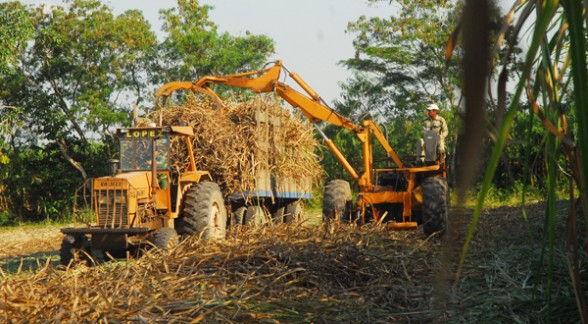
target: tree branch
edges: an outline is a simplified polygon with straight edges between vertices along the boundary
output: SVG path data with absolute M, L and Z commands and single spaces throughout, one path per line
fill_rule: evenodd
M 86 180 L 87 176 L 87 174 L 85 170 L 80 163 L 74 160 L 69 154 L 67 149 L 67 145 L 64 138 L 61 138 L 56 141 L 60 149 L 62 154 L 67 161 L 75 168 L 76 168 L 84 180 Z

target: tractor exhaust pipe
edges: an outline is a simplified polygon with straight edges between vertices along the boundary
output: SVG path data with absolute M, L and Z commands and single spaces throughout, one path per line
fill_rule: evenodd
M 119 167 L 119 160 L 117 159 L 110 159 L 106 162 L 108 162 L 110 174 L 113 178 L 117 174 L 119 170 L 118 165 Z

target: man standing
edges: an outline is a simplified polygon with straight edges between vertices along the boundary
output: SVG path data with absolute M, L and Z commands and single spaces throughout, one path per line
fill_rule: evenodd
M 424 162 L 425 158 L 425 142 L 423 138 L 426 136 L 426 133 L 432 131 L 438 133 L 438 139 L 437 143 L 438 153 L 441 159 L 444 160 L 445 156 L 445 144 L 444 140 L 448 134 L 447 124 L 444 118 L 438 115 L 439 107 L 435 104 L 429 104 L 426 109 L 427 109 L 427 116 L 422 122 L 422 133 L 423 137 L 419 140 L 417 149 L 417 153 L 419 156 L 418 161 Z

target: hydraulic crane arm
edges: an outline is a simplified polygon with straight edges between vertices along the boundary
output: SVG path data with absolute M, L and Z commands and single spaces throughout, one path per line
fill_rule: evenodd
M 277 94 L 295 108 L 299 108 L 310 121 L 314 123 L 322 121 L 328 122 L 334 125 L 342 127 L 357 133 L 361 131 L 361 128 L 353 123 L 350 119 L 341 115 L 335 111 L 325 106 L 319 102 L 311 99 L 285 84 L 278 82 L 276 88 Z
M 156 104 L 160 105 L 162 97 L 163 101 L 176 90 L 184 89 L 201 92 L 209 95 L 218 102 L 223 102 L 214 91 L 209 88 L 212 83 L 245 88 L 258 93 L 275 91 L 278 95 L 294 107 L 300 109 L 311 122 L 315 123 L 323 121 L 353 131 L 364 144 L 364 161 L 367 174 L 371 169 L 371 164 L 365 161 L 371 161 L 371 145 L 369 141 L 370 133 L 374 135 L 384 148 L 392 160 L 400 168 L 404 167 L 402 162 L 391 147 L 377 125 L 372 121 L 363 121 L 361 126 L 356 125 L 348 118 L 336 112 L 325 104 L 317 93 L 300 78 L 296 73 L 288 71 L 282 64 L 278 59 L 271 67 L 255 71 L 225 76 L 205 76 L 195 82 L 171 82 L 162 87 L 158 92 L 156 98 Z M 328 146 L 350 175 L 356 180 L 360 178 L 345 158 L 332 142 L 317 128 L 326 141 Z M 305 94 L 279 81 L 282 69 L 304 90 Z M 366 178 L 366 183 L 371 183 Z
M 279 95 L 295 108 L 299 108 L 305 115 L 308 119 L 314 123 L 321 121 L 325 121 L 358 133 L 362 129 L 353 123 L 350 119 L 323 105 L 319 96 L 302 80 L 294 73 L 288 74 L 307 92 L 308 96 L 299 92 L 285 84 L 280 82 L 279 78 L 282 70 L 286 70 L 283 66 L 281 61 L 277 61 L 272 67 L 256 71 L 249 72 L 224 76 L 205 76 L 195 82 L 171 82 L 163 86 L 158 92 L 156 96 L 156 102 L 159 106 L 162 99 L 164 100 L 176 90 L 189 90 L 201 92 L 209 95 L 217 101 L 222 102 L 216 93 L 208 87 L 212 84 L 220 84 L 249 89 L 257 93 L 276 91 Z
M 372 133 L 378 140 L 386 151 L 390 157 L 399 168 L 403 168 L 403 163 L 392 148 L 386 139 L 386 138 L 377 125 L 374 121 L 370 120 L 362 121 L 362 125 L 370 129 Z

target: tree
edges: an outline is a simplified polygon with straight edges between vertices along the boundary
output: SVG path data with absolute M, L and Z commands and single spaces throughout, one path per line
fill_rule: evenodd
M 208 19 L 208 11 L 214 7 L 206 5 L 200 5 L 197 0 L 178 0 L 178 7 L 159 11 L 164 22 L 163 30 L 167 35 L 165 40 L 159 46 L 158 59 L 156 63 L 158 68 L 153 70 L 159 72 L 152 77 L 155 83 L 168 82 L 174 80 L 196 80 L 205 75 L 222 75 L 259 69 L 262 65 L 274 51 L 273 41 L 264 35 L 254 35 L 248 32 L 243 36 L 233 36 L 227 33 L 219 33 L 217 25 Z
M 425 106 L 432 101 L 441 107 L 441 115 L 447 120 L 450 131 L 447 143 L 450 156 L 449 162 L 454 170 L 454 158 L 457 148 L 460 119 L 456 117 L 461 115 L 463 103 L 462 90 L 463 82 L 461 64 L 462 52 L 459 39 L 454 37 L 454 32 L 460 21 L 460 14 L 463 3 L 459 1 L 420 1 L 399 0 L 386 2 L 398 9 L 397 14 L 387 18 L 361 16 L 357 21 L 349 23 L 347 32 L 356 35 L 353 44 L 356 51 L 355 57 L 340 62 L 356 73 L 342 85 L 344 92 L 342 101 L 335 104 L 336 109 L 352 116 L 368 116 L 386 127 L 391 136 L 390 141 L 397 152 L 406 159 L 414 155 L 416 139 L 420 136 L 420 122 L 425 116 Z M 492 7 L 491 20 L 495 22 L 500 20 L 500 10 L 496 7 Z M 446 57 L 446 50 L 451 39 L 454 56 Z M 381 0 L 368 0 L 368 3 L 384 2 Z
M 385 18 L 361 16 L 357 21 L 348 23 L 347 33 L 356 34 L 353 44 L 356 51 L 355 57 L 342 61 L 343 65 L 354 72 L 352 78 L 341 84 L 342 90 L 342 100 L 334 102 L 336 110 L 358 121 L 365 118 L 375 119 L 390 135 L 389 141 L 400 156 L 406 158 L 414 154 L 416 140 L 420 135 L 419 121 L 425 116 L 424 109 L 427 103 L 436 102 L 442 109 L 441 113 L 451 126 L 453 122 L 453 112 L 458 111 L 460 80 L 458 58 L 445 62 L 445 45 L 458 21 L 458 5 L 452 1 L 429 2 L 401 0 L 389 3 L 401 8 L 396 16 Z M 452 132 L 447 142 L 455 144 L 456 132 Z M 375 154 L 384 156 L 385 152 L 376 144 Z M 337 145 L 340 147 L 352 147 L 353 143 L 346 141 Z M 350 155 L 361 156 L 361 149 L 355 145 L 355 151 Z M 337 168 L 327 164 L 326 169 Z M 371 4 L 382 0 L 369 0 Z
M 19 55 L 25 46 L 33 31 L 33 27 L 28 18 L 28 13 L 25 7 L 19 2 L 11 2 L 0 4 L 0 35 L 3 35 L 0 39 L 0 75 L 7 75 L 15 73 L 15 69 L 17 68 Z M 9 149 L 8 140 L 13 127 L 15 119 L 18 115 L 20 110 L 16 107 L 4 105 L 0 102 L 0 165 L 6 165 L 9 161 L 9 156 L 7 153 Z M 9 90 L 7 86 L 0 89 L 0 96 L 4 96 Z
M 94 0 L 68 2 L 69 8 L 54 7 L 18 8 L 18 12 L 28 12 L 27 19 L 13 19 L 8 22 L 11 29 L 32 31 L 23 35 L 15 50 L 4 57 L 0 66 L 9 66 L 9 72 L 1 76 L 3 83 L 8 85 L 0 97 L 0 101 L 8 105 L 25 107 L 22 118 L 27 126 L 22 128 L 22 134 L 28 136 L 24 140 L 41 143 L 45 142 L 57 144 L 63 156 L 79 173 L 81 177 L 86 178 L 85 167 L 72 156 L 73 143 L 80 141 L 82 152 L 88 154 L 88 136 L 100 137 L 110 133 L 112 124 L 127 122 L 128 116 L 123 98 L 133 90 L 140 92 L 142 81 L 136 76 L 145 72 L 140 70 L 142 61 L 155 45 L 155 36 L 139 12 L 129 11 L 117 17 L 113 15 L 111 9 Z M 5 3 L 1 7 L 3 12 L 13 13 L 15 4 Z
M 347 32 L 356 34 L 354 44 L 356 56 L 342 62 L 346 67 L 371 75 L 374 80 L 370 95 L 377 94 L 387 100 L 377 103 L 386 105 L 378 108 L 385 118 L 394 117 L 398 112 L 422 111 L 422 107 L 427 103 L 434 102 L 445 108 L 455 109 L 459 104 L 457 100 L 460 87 L 458 57 L 449 62 L 445 62 L 445 45 L 458 21 L 458 6 L 452 1 L 424 2 L 420 1 L 400 0 L 393 3 L 401 8 L 397 16 L 386 18 L 373 17 L 369 18 L 362 16 L 355 22 L 349 23 Z M 355 78 L 349 83 L 364 82 Z M 370 0 L 369 2 L 381 2 L 381 0 Z
M 154 88 L 167 81 L 197 78 L 198 74 L 221 73 L 234 73 L 241 69 L 259 68 L 273 51 L 273 42 L 265 36 L 234 37 L 226 33 L 218 33 L 214 24 L 208 18 L 208 6 L 199 6 L 197 1 L 179 1 L 177 9 L 162 10 L 162 17 L 165 21 L 165 38 L 160 44 L 140 11 L 131 10 L 116 16 L 109 7 L 96 0 L 67 0 L 64 7 L 45 4 L 37 7 L 27 7 L 17 2 L 0 2 L 0 81 L 3 86 L 0 90 L 0 106 L 15 107 L 0 110 L 0 187 L 4 187 L 18 205 L 26 209 L 13 211 L 18 214 L 33 213 L 32 218 L 45 218 L 52 214 L 68 213 L 66 209 L 74 191 L 86 177 L 103 175 L 106 160 L 114 156 L 112 131 L 118 126 L 130 124 L 130 106 L 152 101 Z

